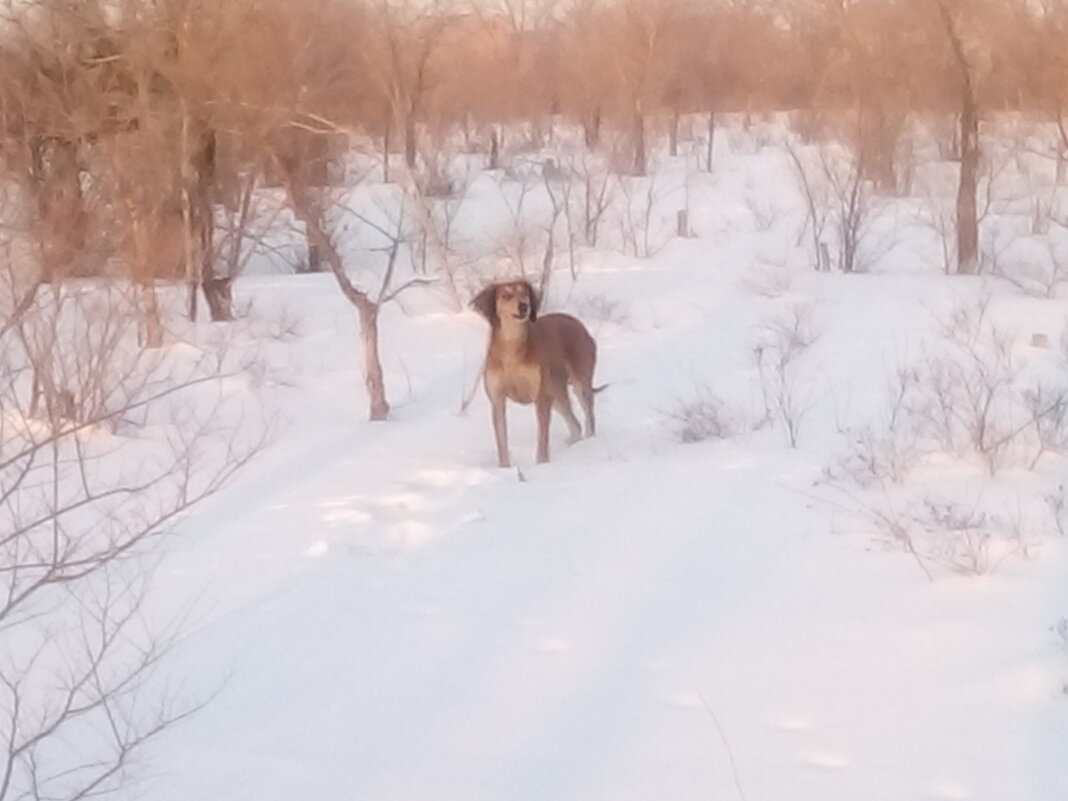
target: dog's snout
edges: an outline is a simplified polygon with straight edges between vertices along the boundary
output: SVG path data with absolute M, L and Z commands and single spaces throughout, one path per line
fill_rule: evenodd
M 524 301 L 520 301 L 518 304 L 518 311 L 521 316 L 525 316 L 529 313 L 530 307 L 528 303 Z

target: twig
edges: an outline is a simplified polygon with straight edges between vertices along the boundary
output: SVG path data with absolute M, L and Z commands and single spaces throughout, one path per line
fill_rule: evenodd
M 739 774 L 734 756 L 729 741 L 721 724 L 715 712 L 703 694 L 698 694 L 704 708 L 707 712 L 712 720 L 726 752 L 731 769 L 734 782 L 737 792 L 741 801 L 746 801 L 746 796 L 741 783 Z

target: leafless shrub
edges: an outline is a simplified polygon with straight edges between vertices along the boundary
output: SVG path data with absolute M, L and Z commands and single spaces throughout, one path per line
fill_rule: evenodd
M 941 322 L 942 341 L 923 360 L 900 372 L 893 393 L 890 420 L 870 442 L 863 441 L 862 456 L 874 458 L 882 453 L 885 459 L 877 474 L 901 478 L 901 466 L 935 450 L 961 457 L 971 454 L 981 458 L 991 476 L 1011 463 L 1033 469 L 1044 454 L 1063 453 L 1068 444 L 1068 387 L 1027 382 L 1023 366 L 1014 355 L 1013 338 L 988 321 L 988 303 L 981 301 L 974 305 L 957 308 Z M 898 444 L 885 450 L 873 446 L 877 442 Z M 898 462 L 897 455 L 912 454 L 905 463 Z M 871 483 L 876 474 L 871 472 L 861 483 Z
M 1032 464 L 1047 450 L 1059 448 L 1065 419 L 1063 392 L 1034 387 L 1028 388 L 1023 384 L 1023 369 L 1013 353 L 1013 338 L 988 320 L 988 302 L 982 300 L 975 305 L 954 310 L 941 324 L 943 337 L 941 350 L 928 355 L 927 361 L 919 367 L 920 379 L 910 403 L 910 412 L 915 415 L 921 436 L 930 437 L 942 450 L 960 455 L 973 453 L 981 458 L 992 475 L 1014 459 L 1025 464 Z
M 617 223 L 624 252 L 635 258 L 644 259 L 652 257 L 667 244 L 668 238 L 657 231 L 656 226 L 663 226 L 664 218 L 658 209 L 662 194 L 659 188 L 655 172 L 647 177 L 617 176 L 617 183 L 622 204 L 618 211 Z
M 250 297 L 243 302 L 234 304 L 235 318 L 244 321 L 253 339 L 260 341 L 290 342 L 298 340 L 305 334 L 306 320 L 291 304 L 284 302 L 277 306 L 263 308 Z
M 861 504 L 861 516 L 866 517 L 887 543 L 908 553 L 917 563 L 929 579 L 933 579 L 931 566 L 939 566 L 959 575 L 982 576 L 991 574 L 1008 558 L 1014 556 L 1028 557 L 1048 530 L 1047 523 L 1035 520 L 1024 520 L 1019 513 L 1006 514 L 927 495 L 907 501 L 901 509 L 886 508 L 874 502 Z
M 775 202 L 774 198 L 755 191 L 752 187 L 747 187 L 745 195 L 745 204 L 753 218 L 756 231 L 763 233 L 773 230 L 782 219 L 785 213 L 784 209 Z
M 463 285 L 465 281 L 464 267 L 466 263 L 462 255 L 462 247 L 456 235 L 456 222 L 467 201 L 472 177 L 469 171 L 460 178 L 454 178 L 454 190 L 450 196 L 433 198 L 425 196 L 416 184 L 409 188 L 406 202 L 410 205 L 418 225 L 418 232 L 413 241 L 415 270 L 422 276 L 439 275 L 442 279 L 454 308 L 460 310 L 473 287 Z
M 570 274 L 573 280 L 577 279 L 578 262 L 575 249 L 576 241 L 575 230 L 571 222 L 571 213 L 573 190 L 572 184 L 568 176 L 557 167 L 554 161 L 550 159 L 545 162 L 543 169 L 543 183 L 546 195 L 550 202 L 550 214 L 543 226 L 546 236 L 546 242 L 542 256 L 539 283 L 539 290 L 543 296 L 548 293 L 559 254 L 566 254 Z
M 692 397 L 678 401 L 670 408 L 663 412 L 667 426 L 673 437 L 683 443 L 697 443 L 712 439 L 722 439 L 732 437 L 737 432 L 737 424 L 732 415 L 727 411 L 724 402 L 707 386 L 698 386 Z
M 576 230 L 572 222 L 573 190 L 569 176 L 562 172 L 551 159 L 541 165 L 540 181 L 533 175 L 524 175 L 517 181 L 500 181 L 499 186 L 500 196 L 508 211 L 508 227 L 498 239 L 497 258 L 506 264 L 508 273 L 526 278 L 534 283 L 540 295 L 546 295 L 549 291 L 554 273 L 561 259 L 566 258 L 572 279 L 577 278 Z
M 1021 399 L 1029 419 L 1033 438 L 1034 455 L 1029 464 L 1029 469 L 1034 470 L 1042 457 L 1047 454 L 1063 455 L 1068 452 L 1068 389 L 1062 386 L 1052 387 L 1040 384 L 1021 391 Z
M 1020 512 L 1008 513 L 924 495 L 918 499 L 908 482 L 912 470 L 927 457 L 949 453 L 959 458 L 980 458 L 991 476 L 1012 463 L 1033 471 L 1044 454 L 1062 455 L 1068 442 L 1068 386 L 1031 382 L 1013 354 L 1013 340 L 991 323 L 986 301 L 956 309 L 942 320 L 940 347 L 915 364 L 899 369 L 891 388 L 887 419 L 879 425 L 868 424 L 850 432 L 845 453 L 824 471 L 829 482 L 853 499 L 858 510 L 888 539 L 910 553 L 929 575 L 928 564 L 936 564 L 965 575 L 988 575 L 1009 555 L 1027 556 L 1050 531 L 1064 535 L 1066 502 L 1063 486 L 1044 496 L 1048 514 L 1026 520 Z M 868 493 L 853 497 L 842 482 L 867 490 L 880 489 L 882 499 Z M 892 491 L 899 508 L 888 508 Z
M 1064 483 L 1060 483 L 1055 490 L 1045 495 L 1044 500 L 1052 516 L 1058 534 L 1062 537 L 1068 536 L 1068 492 Z
M 839 459 L 836 470 L 831 473 L 832 477 L 846 476 L 863 489 L 888 483 L 898 484 L 903 482 L 914 465 L 918 456 L 917 444 L 908 431 L 892 429 L 879 433 L 871 425 L 866 425 L 849 432 L 849 447 L 846 453 Z
M 928 189 L 926 197 L 919 214 L 919 221 L 927 226 L 935 236 L 939 247 L 939 255 L 943 272 L 948 275 L 953 273 L 957 261 L 956 254 L 956 247 L 955 210 L 952 201 L 935 193 Z
M 588 246 L 597 247 L 602 222 L 608 209 L 613 205 L 616 193 L 616 184 L 611 173 L 607 168 L 602 159 L 594 154 L 584 151 L 569 157 L 564 163 L 565 168 L 569 170 L 573 180 L 581 186 L 575 205 L 581 204 L 578 215 L 580 222 L 573 227 L 581 229 L 582 234 L 581 240 Z
M 192 507 L 221 488 L 262 447 L 269 430 L 248 413 L 243 426 L 233 426 L 221 384 L 242 374 L 228 369 L 222 352 L 191 360 L 166 349 L 144 350 L 138 343 L 135 301 L 102 286 L 63 284 L 49 287 L 15 319 L 0 320 L 0 468 L 0 801 L 27 798 L 77 799 L 103 795 L 124 785 L 134 764 L 158 736 L 198 709 L 207 698 L 178 698 L 167 692 L 159 674 L 183 626 L 180 618 L 169 622 L 142 613 L 152 582 L 152 561 L 160 541 Z M 35 384 L 46 386 L 39 402 L 47 417 L 44 425 L 31 414 Z
M 446 147 L 440 146 L 433 148 L 423 148 L 419 162 L 420 167 L 415 171 L 412 177 L 421 195 L 427 198 L 451 198 L 458 192 L 458 183 L 463 184 L 462 180 L 457 181 L 451 173 L 451 155 Z
M 32 371 L 28 411 L 30 418 L 44 419 L 54 431 L 67 422 L 95 421 L 113 428 L 119 421 L 112 415 L 131 400 L 121 395 L 135 374 L 144 381 L 158 366 L 161 359 L 150 351 L 128 347 L 131 335 L 136 336 L 137 307 L 123 290 L 98 291 L 62 283 L 50 285 L 38 295 L 33 314 L 27 316 L 15 328 L 24 358 Z M 7 358 L 19 358 L 13 352 Z
M 984 250 L 984 259 L 990 273 L 1006 281 L 1023 293 L 1031 297 L 1054 298 L 1068 279 L 1068 249 L 1063 241 L 1055 240 L 1048 231 L 1044 235 L 1031 237 L 1027 252 L 1008 262 L 1004 257 L 1004 251 L 1013 245 L 1020 245 L 1020 238 L 1012 237 L 999 248 L 994 247 Z
M 915 519 L 916 523 L 923 526 L 932 539 L 929 557 L 959 573 L 977 576 L 988 574 L 996 565 L 992 557 L 993 530 L 998 524 L 989 515 L 976 509 L 966 509 L 955 503 L 924 498 L 924 513 Z
M 763 403 L 763 414 L 758 426 L 775 421 L 782 425 L 790 448 L 797 448 L 803 422 L 812 405 L 811 391 L 803 385 L 799 363 L 807 351 L 818 339 L 821 332 L 814 322 L 812 306 L 798 304 L 791 307 L 786 315 L 770 321 L 766 326 L 761 340 L 754 350 L 755 365 L 759 374 Z
M 807 217 L 798 239 L 808 230 L 811 236 L 814 262 L 818 271 L 825 271 L 834 268 L 845 273 L 864 272 L 870 268 L 877 254 L 870 249 L 869 237 L 871 226 L 879 211 L 871 184 L 864 176 L 859 158 L 847 148 L 826 142 L 820 142 L 808 148 L 803 148 L 787 138 L 785 149 L 806 206 Z M 828 237 L 833 234 L 833 265 L 829 262 Z

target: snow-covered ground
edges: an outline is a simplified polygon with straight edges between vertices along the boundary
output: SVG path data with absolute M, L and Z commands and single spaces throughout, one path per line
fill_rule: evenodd
M 218 695 L 154 750 L 148 796 L 159 801 L 341 801 L 681 801 L 685 799 L 856 801 L 923 799 L 1058 801 L 1068 795 L 1068 644 L 1056 631 L 1068 611 L 1068 540 L 1058 532 L 1056 499 L 1066 462 L 1051 452 L 1031 464 L 1035 441 L 1014 441 L 993 468 L 964 441 L 955 450 L 905 432 L 911 454 L 900 476 L 857 481 L 856 455 L 863 431 L 891 431 L 895 376 L 919 365 L 910 414 L 920 413 L 954 310 L 986 309 L 961 358 L 999 359 L 993 340 L 1006 342 L 1011 365 L 993 403 L 1012 429 L 1030 382 L 1064 380 L 1064 300 L 1029 298 L 1006 282 L 943 275 L 932 227 L 908 217 L 908 199 L 881 209 L 870 240 L 877 252 L 869 274 L 816 273 L 799 230 L 805 214 L 783 153 L 728 131 L 713 175 L 690 175 L 683 160 L 661 162 L 662 227 L 674 228 L 675 198 L 688 193 L 695 239 L 656 239 L 648 259 L 606 250 L 583 252 L 577 281 L 561 266 L 544 306 L 582 315 L 599 341 L 599 434 L 568 449 L 554 420 L 552 463 L 534 465 L 534 421 L 530 408 L 510 408 L 513 470 L 496 469 L 488 408 L 481 392 L 465 416 L 458 409 L 479 368 L 487 327 L 473 312 L 454 313 L 440 295 L 414 292 L 406 309 L 388 306 L 382 319 L 383 355 L 394 415 L 388 423 L 365 423 L 356 316 L 327 275 L 248 275 L 235 285 L 239 304 L 251 303 L 248 329 L 285 334 L 254 343 L 267 369 L 256 389 L 279 424 L 272 447 L 178 527 L 156 579 L 155 604 L 195 610 L 188 636 L 169 667 L 190 697 Z M 673 418 L 699 397 L 714 404 L 732 436 L 683 444 Z M 508 217 L 489 208 L 490 178 L 473 183 L 462 226 Z M 780 374 L 774 364 L 790 341 L 801 343 Z M 782 406 L 796 422 L 797 448 L 790 448 Z

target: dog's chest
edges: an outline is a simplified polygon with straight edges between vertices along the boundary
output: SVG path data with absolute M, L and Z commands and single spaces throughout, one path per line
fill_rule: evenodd
M 487 368 L 487 377 L 491 394 L 503 395 L 514 402 L 525 404 L 533 403 L 539 395 L 541 384 L 541 370 L 536 362 L 504 356 Z

